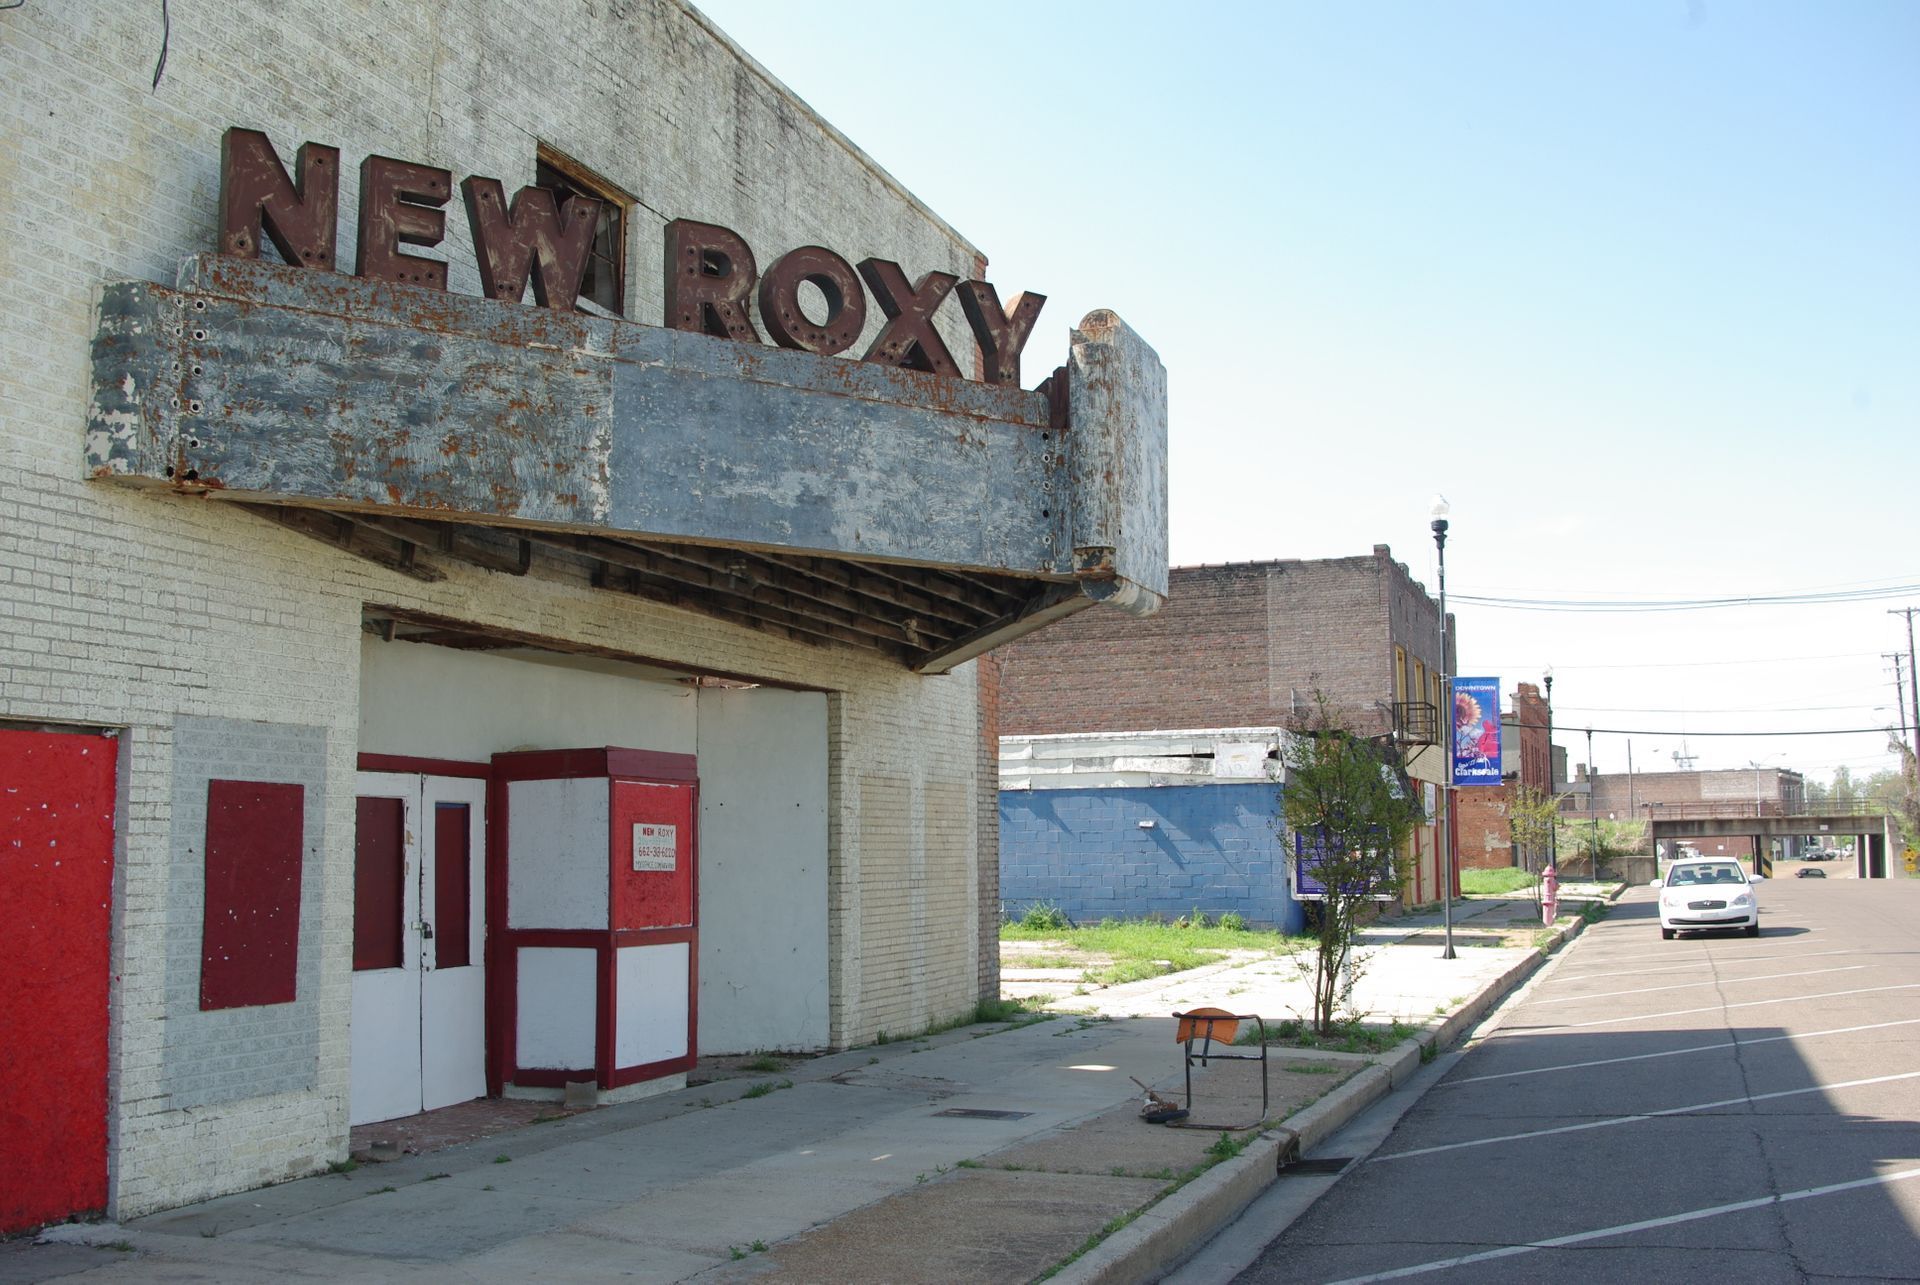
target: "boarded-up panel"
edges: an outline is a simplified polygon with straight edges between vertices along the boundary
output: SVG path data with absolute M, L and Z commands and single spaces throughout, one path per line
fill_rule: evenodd
M 612 928 L 629 929 L 687 926 L 693 923 L 694 852 L 693 789 L 689 786 L 617 781 L 612 783 L 611 851 L 613 903 Z
M 404 802 L 398 798 L 360 797 L 357 801 L 354 945 L 354 970 L 396 969 L 402 966 L 404 849 Z
M 106 1129 L 109 959 L 116 741 L 89 735 L 0 731 L 0 900 L 9 915 L 0 943 L 0 1132 L 0 1235 L 102 1208 L 106 1202 Z
M 468 804 L 442 802 L 435 805 L 434 901 L 435 965 L 438 969 L 468 967 L 471 962 L 471 879 L 470 808 Z
M 287 1003 L 296 999 L 304 790 L 300 785 L 217 779 L 209 782 L 205 862 L 205 885 L 200 1006 L 204 1010 Z

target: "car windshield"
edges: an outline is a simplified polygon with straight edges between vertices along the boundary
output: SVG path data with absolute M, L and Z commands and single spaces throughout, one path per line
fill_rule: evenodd
M 1669 873 L 1668 884 L 1675 886 L 1683 885 L 1745 883 L 1744 874 L 1736 863 L 1715 863 L 1711 864 L 1677 866 Z

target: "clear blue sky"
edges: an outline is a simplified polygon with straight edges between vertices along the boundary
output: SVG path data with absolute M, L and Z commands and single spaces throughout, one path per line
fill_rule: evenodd
M 1436 490 L 1453 503 L 1449 592 L 1523 598 L 1697 598 L 1920 583 L 1920 3 L 1727 3 L 1717 0 L 1575 3 L 925 4 L 711 0 L 700 7 L 752 54 L 983 250 L 1003 297 L 1028 288 L 1051 296 L 1027 363 L 1035 373 L 1065 351 L 1065 329 L 1093 307 L 1112 307 L 1158 348 L 1171 374 L 1171 542 L 1176 563 L 1351 555 L 1383 542 L 1434 588 L 1427 505 Z M 1883 736 L 1722 739 L 1705 731 L 1861 727 L 1893 721 L 1888 652 L 1905 649 L 1905 626 L 1885 612 L 1920 596 L 1883 602 L 1632 615 L 1502 610 L 1457 602 L 1463 671 L 1522 681 L 1554 666 L 1557 727 L 1629 728 L 1639 769 L 1687 745 L 1702 767 L 1890 768 Z M 1625 770 L 1627 736 L 1595 734 L 1600 770 Z M 1555 737 L 1584 761 L 1585 737 Z

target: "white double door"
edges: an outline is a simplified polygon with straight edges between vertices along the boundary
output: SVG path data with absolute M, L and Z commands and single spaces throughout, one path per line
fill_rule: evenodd
M 352 1124 L 387 1120 L 485 1095 L 485 782 L 479 779 L 363 772 L 357 778 L 358 830 L 356 837 L 355 956 L 352 990 L 350 1114 Z

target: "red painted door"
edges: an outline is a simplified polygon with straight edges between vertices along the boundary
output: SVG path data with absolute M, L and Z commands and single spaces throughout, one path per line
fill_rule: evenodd
M 0 1078 L 0 1235 L 106 1207 L 106 1151 L 107 1057 L 116 740 L 96 735 L 0 730 L 0 906 L 7 908 L 0 943 L 0 1038 L 7 1070 Z

